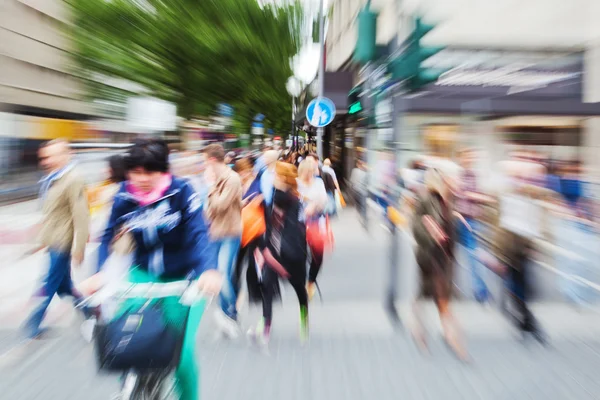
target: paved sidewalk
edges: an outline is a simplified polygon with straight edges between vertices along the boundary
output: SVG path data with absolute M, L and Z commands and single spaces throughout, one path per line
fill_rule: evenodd
M 216 338 L 213 318 L 214 306 L 206 312 L 199 334 L 202 400 L 254 399 L 351 400 L 443 399 L 538 400 L 600 399 L 600 380 L 596 379 L 600 366 L 600 318 L 597 310 L 576 311 L 560 303 L 541 302 L 534 307 L 534 312 L 550 335 L 551 346 L 545 349 L 531 339 L 523 341 L 497 309 L 482 307 L 467 301 L 453 304 L 465 333 L 473 362 L 470 366 L 459 363 L 442 343 L 436 311 L 430 303 L 424 309 L 430 339 L 431 357 L 420 355 L 405 330 L 395 331 L 382 307 L 382 289 L 386 281 L 388 236 L 374 228 L 369 237 L 360 229 L 352 214 L 346 213 L 334 223 L 337 250 L 326 260 L 320 279 L 323 301 L 317 296 L 310 308 L 311 340 L 305 347 L 298 342 L 298 303 L 291 288 L 284 285 L 283 303 L 275 307 L 270 355 L 248 344 L 244 336 L 233 342 Z M 55 328 L 50 338 L 42 341 L 21 342 L 17 329 L 27 311 L 26 300 L 44 268 L 45 257 L 41 254 L 0 269 L 0 298 L 0 399 L 39 400 L 107 400 L 118 388 L 118 378 L 97 373 L 92 348 L 79 334 L 80 318 L 67 302 L 56 301 L 49 313 L 49 323 Z M 252 307 L 241 314 L 241 323 L 245 332 L 260 316 L 260 309 Z M 404 303 L 399 305 L 403 323 L 411 323 Z
M 297 309 L 290 299 L 286 299 L 285 308 L 276 308 L 270 355 L 247 344 L 245 337 L 233 342 L 215 338 L 210 311 L 205 317 L 200 336 L 203 399 L 318 399 L 433 399 L 597 399 L 600 391 L 597 373 L 600 363 L 600 328 L 596 315 L 573 317 L 562 325 L 560 321 L 566 310 L 560 309 L 552 317 L 550 305 L 538 307 L 538 315 L 547 328 L 551 326 L 552 347 L 545 349 L 532 340 L 522 341 L 497 313 L 467 304 L 457 306 L 461 321 L 472 320 L 464 325 L 473 362 L 470 366 L 457 361 L 442 343 L 433 311 L 428 309 L 431 356 L 425 357 L 419 353 L 404 331 L 394 332 L 376 303 L 364 304 L 341 303 L 324 306 L 313 305 L 311 342 L 304 346 L 299 343 L 297 332 Z M 79 319 L 72 316 L 54 331 L 54 338 L 19 346 L 16 331 L 0 331 L 0 388 L 0 399 L 107 399 L 118 387 L 116 376 L 96 374 L 92 349 L 78 334 Z M 245 320 L 246 325 L 253 321 L 257 314 L 254 310 Z

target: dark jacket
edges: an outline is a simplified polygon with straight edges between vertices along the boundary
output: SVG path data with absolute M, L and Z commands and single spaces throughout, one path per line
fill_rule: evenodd
M 291 275 L 301 275 L 306 273 L 306 259 L 307 255 L 306 234 L 306 228 L 303 218 L 303 212 L 302 205 L 298 197 L 288 192 L 284 192 L 277 190 L 274 193 L 272 206 L 268 208 L 266 221 L 267 225 L 267 230 L 265 236 L 266 245 L 274 256 L 284 267 Z
M 201 198 L 187 181 L 174 177 L 171 185 L 163 197 L 149 205 L 141 206 L 127 190 L 124 182 L 115 197 L 110 218 L 101 243 L 99 253 L 98 270 L 102 267 L 108 257 L 110 245 L 116 233 L 122 228 L 130 231 L 135 243 L 135 264 L 140 268 L 148 271 L 157 277 L 178 279 L 197 277 L 206 270 L 217 268 L 217 247 L 209 240 L 207 223 L 203 217 Z

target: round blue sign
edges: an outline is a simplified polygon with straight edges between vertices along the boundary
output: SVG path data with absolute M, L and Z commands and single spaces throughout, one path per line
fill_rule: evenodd
M 306 115 L 307 119 L 312 126 L 318 127 L 322 127 L 326 126 L 332 122 L 335 117 L 336 113 L 336 108 L 333 102 L 329 99 L 323 97 L 314 99 L 310 102 L 306 110 Z

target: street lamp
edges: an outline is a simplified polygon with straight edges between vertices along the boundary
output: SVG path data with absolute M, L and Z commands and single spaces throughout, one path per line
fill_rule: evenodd
M 302 91 L 302 85 L 299 79 L 293 76 L 288 79 L 286 84 L 286 88 L 288 92 L 292 98 L 292 138 L 295 142 L 296 150 L 298 146 L 298 137 L 296 133 L 295 126 L 295 118 L 296 108 L 295 99 L 299 96 Z M 294 140 L 294 135 L 296 137 Z

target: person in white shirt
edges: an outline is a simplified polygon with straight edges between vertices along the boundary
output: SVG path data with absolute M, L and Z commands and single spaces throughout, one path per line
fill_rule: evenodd
M 328 199 L 324 183 L 322 179 L 317 179 L 314 172 L 316 168 L 316 163 L 310 158 L 308 158 L 300 163 L 298 171 L 298 191 L 304 207 L 304 213 L 307 223 L 316 221 L 321 218 L 327 204 Z M 316 279 L 323 262 L 323 253 L 322 249 L 311 249 L 311 258 L 307 291 L 310 299 L 314 296 Z

